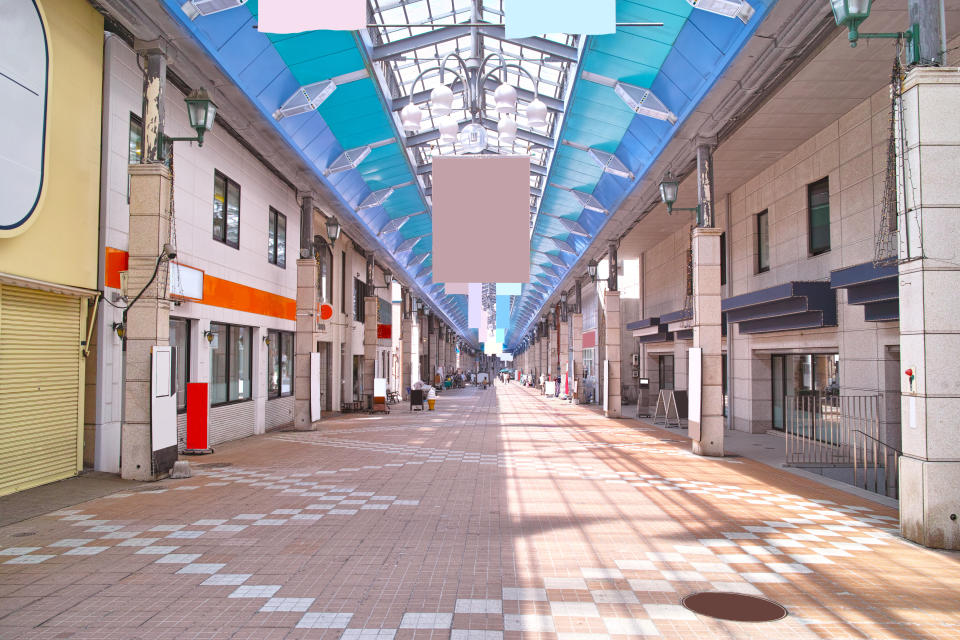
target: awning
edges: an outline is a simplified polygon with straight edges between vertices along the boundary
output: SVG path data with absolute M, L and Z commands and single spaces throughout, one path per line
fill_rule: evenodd
M 643 344 L 665 342 L 671 342 L 675 340 L 692 340 L 692 329 L 686 326 L 681 327 L 675 326 L 671 328 L 670 323 L 683 323 L 692 319 L 692 309 L 683 309 L 678 311 L 671 312 L 658 317 L 651 317 L 629 323 L 625 326 L 639 342 Z
M 752 334 L 791 330 L 818 328 L 837 325 L 836 295 L 829 282 L 808 282 L 794 281 L 788 283 L 732 297 L 722 301 L 721 309 L 726 313 L 728 322 L 739 324 L 740 334 Z
M 899 320 L 899 295 L 898 268 L 896 264 L 877 267 L 871 261 L 831 272 L 830 286 L 834 289 L 847 289 L 847 304 L 864 305 L 864 317 L 867 322 L 894 321 Z

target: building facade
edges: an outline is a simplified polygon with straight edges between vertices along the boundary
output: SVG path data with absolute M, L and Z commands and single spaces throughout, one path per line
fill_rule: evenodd
M 101 104 L 100 100 L 103 18 L 83 0 L 18 0 L 7 4 L 0 32 L 0 65 L 17 76 L 12 80 L 5 74 L 3 81 L 5 145 L 0 154 L 0 192 L 4 197 L 0 225 L 0 495 L 74 475 L 82 468 L 84 412 L 94 399 L 89 339 L 91 317 L 100 301 L 97 292 L 97 222 Z

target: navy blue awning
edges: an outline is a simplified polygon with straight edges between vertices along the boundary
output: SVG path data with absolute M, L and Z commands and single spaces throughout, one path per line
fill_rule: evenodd
M 833 289 L 847 289 L 847 303 L 864 306 L 865 321 L 874 322 L 899 320 L 899 286 L 897 265 L 875 266 L 873 262 L 867 262 L 831 272 L 831 280 L 830 284 Z
M 728 298 L 722 301 L 721 309 L 726 313 L 728 322 L 739 324 L 740 334 L 752 334 L 791 330 L 817 328 L 837 325 L 836 295 L 829 282 L 808 282 L 794 281 L 788 283 Z

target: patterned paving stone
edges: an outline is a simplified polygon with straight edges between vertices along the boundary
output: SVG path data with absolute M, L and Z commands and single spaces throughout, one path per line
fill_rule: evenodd
M 159 490 L 122 492 L 0 529 L 0 638 L 147 638 L 385 640 L 623 640 L 640 637 L 737 640 L 960 639 L 960 620 L 955 595 L 960 589 L 960 563 L 954 554 L 926 551 L 898 539 L 896 511 L 748 460 L 728 461 L 693 457 L 684 438 L 639 422 L 606 420 L 590 409 L 536 397 L 530 390 L 497 384 L 493 390 L 444 391 L 433 414 L 405 411 L 324 421 L 316 432 L 276 432 L 223 446 L 214 455 L 192 459 L 193 478 L 155 483 Z M 758 595 L 783 603 L 791 614 L 774 624 L 734 625 L 694 614 L 681 606 L 682 597 L 703 589 Z

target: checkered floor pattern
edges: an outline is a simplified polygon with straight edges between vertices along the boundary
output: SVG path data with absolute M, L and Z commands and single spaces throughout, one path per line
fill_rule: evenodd
M 686 441 L 664 430 L 601 418 L 585 409 L 545 401 L 516 386 L 442 394 L 443 411 L 331 420 L 321 431 L 276 433 L 228 445 L 209 458 L 193 458 L 194 476 L 113 495 L 0 529 L 0 638 L 325 638 L 331 640 L 508 640 L 627 640 L 638 637 L 833 640 L 843 638 L 960 638 L 955 592 L 960 588 L 960 559 L 903 543 L 892 510 L 749 461 L 736 466 L 691 455 Z M 683 595 L 706 590 L 732 591 L 775 599 L 791 612 L 785 620 L 754 625 L 723 622 L 695 614 L 681 606 Z

